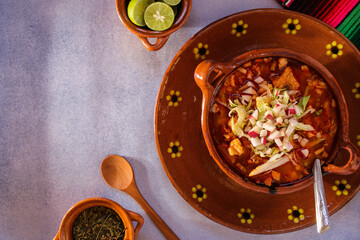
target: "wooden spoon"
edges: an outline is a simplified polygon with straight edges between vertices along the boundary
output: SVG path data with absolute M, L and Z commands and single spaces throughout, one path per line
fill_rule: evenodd
M 111 155 L 104 159 L 101 165 L 101 171 L 103 178 L 107 184 L 114 188 L 122 191 L 128 194 L 136 200 L 139 204 L 145 211 L 152 220 L 167 239 L 179 239 L 175 234 L 161 218 L 157 214 L 146 201 L 141 194 L 136 184 L 132 167 L 126 159 L 120 156 L 116 155 Z

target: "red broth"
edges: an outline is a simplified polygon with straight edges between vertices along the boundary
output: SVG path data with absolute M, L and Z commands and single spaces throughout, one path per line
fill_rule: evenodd
M 295 182 L 309 175 L 315 159 L 326 160 L 332 147 L 338 124 L 336 103 L 333 94 L 321 76 L 312 68 L 296 60 L 277 57 L 255 59 L 244 64 L 226 78 L 214 97 L 209 116 L 211 133 L 216 147 L 222 157 L 232 169 L 243 177 L 256 183 L 274 186 Z

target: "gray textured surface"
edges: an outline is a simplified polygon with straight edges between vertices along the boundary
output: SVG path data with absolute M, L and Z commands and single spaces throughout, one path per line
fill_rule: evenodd
M 191 16 L 183 27 L 171 36 L 164 48 L 157 52 L 149 52 L 142 45 L 139 39 L 123 26 L 117 16 L 114 0 L 84 0 L 80 1 L 58 0 L 39 1 L 33 0 L 0 0 L 0 200 L 0 240 L 31 239 L 37 240 L 50 239 L 56 234 L 62 217 L 73 204 L 88 197 L 105 197 L 117 201 L 123 206 L 144 215 L 145 223 L 137 239 L 163 239 L 162 235 L 133 199 L 120 192 L 109 188 L 102 179 L 100 172 L 100 164 L 103 158 L 110 154 L 119 154 L 128 158 L 134 168 L 138 185 L 145 198 L 181 239 L 359 239 L 358 217 L 360 213 L 360 196 L 358 195 L 343 208 L 331 217 L 332 227 L 325 235 L 317 236 L 315 226 L 293 233 L 270 236 L 248 234 L 232 230 L 217 224 L 203 216 L 186 203 L 171 184 L 163 169 L 157 153 L 153 135 L 153 115 L 156 97 L 163 75 L 170 62 L 182 45 L 204 26 L 227 15 L 252 8 L 279 7 L 275 0 L 222 0 L 194 0 Z

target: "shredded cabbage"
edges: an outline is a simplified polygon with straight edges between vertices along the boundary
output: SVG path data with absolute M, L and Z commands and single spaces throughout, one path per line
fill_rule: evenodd
M 242 129 L 245 125 L 248 118 L 247 112 L 244 106 L 240 105 L 238 105 L 232 109 L 231 110 L 229 113 L 229 117 L 230 116 L 235 112 L 236 112 L 238 118 L 236 122 L 235 121 L 233 116 L 231 119 L 231 128 L 235 135 L 236 134 L 240 139 L 244 134 L 244 133 Z
M 284 91 L 283 100 L 283 104 L 288 105 L 290 97 L 288 93 L 286 92 L 288 91 Z
M 298 123 L 295 127 L 296 130 L 309 131 L 314 131 L 315 129 L 310 125 L 302 123 Z
M 257 175 L 266 171 L 273 169 L 282 165 L 289 161 L 291 161 L 290 160 L 289 156 L 281 157 L 283 154 L 284 153 L 275 155 L 274 158 L 276 155 L 276 158 L 272 159 L 270 159 L 265 163 L 257 167 L 251 172 L 250 172 L 249 176 L 252 176 Z M 278 155 L 282 155 L 280 156 Z
M 252 102 L 252 98 L 251 98 L 246 108 L 246 110 L 249 110 L 251 108 Z
M 229 105 L 231 108 L 235 108 L 236 107 L 241 106 L 241 105 L 236 98 L 233 103 L 229 98 Z
M 311 113 L 315 111 L 315 109 L 311 108 L 308 109 L 304 112 L 302 114 L 298 115 L 295 116 L 296 119 L 299 119 L 303 117 L 309 113 Z
M 234 117 L 232 117 L 231 120 L 231 127 L 234 134 L 237 135 L 238 138 L 241 138 L 244 134 L 244 133 L 241 126 L 239 125 L 239 121 L 235 122 L 234 119 Z
M 272 109 L 269 106 L 269 104 L 271 100 L 272 99 L 266 96 L 262 96 L 264 97 L 257 97 L 256 100 L 256 106 L 259 112 L 259 115 L 258 120 L 262 120 L 266 112 L 267 111 Z
M 273 92 L 268 91 L 261 96 L 256 97 L 255 109 L 258 111 L 258 116 L 249 120 L 249 116 L 253 114 L 254 110 L 252 98 L 248 103 L 241 104 L 237 98 L 233 101 L 229 100 L 230 111 L 229 115 L 231 118 L 229 124 L 233 132 L 238 138 L 245 137 L 251 141 L 255 139 L 249 136 L 247 128 L 249 129 L 254 127 L 259 121 L 263 126 L 263 123 L 268 122 L 276 124 L 276 118 L 289 119 L 288 122 L 282 122 L 280 126 L 278 124 L 276 131 L 284 130 L 284 135 L 281 136 L 280 141 L 281 146 L 276 146 L 278 143 L 272 139 L 265 138 L 265 144 L 257 145 L 250 145 L 254 153 L 254 156 L 257 155 L 263 158 L 269 158 L 269 160 L 263 164 L 256 167 L 249 175 L 250 176 L 256 175 L 280 166 L 291 160 L 289 153 L 293 150 L 292 145 L 289 141 L 291 141 L 295 131 L 294 130 L 307 131 L 314 131 L 315 129 L 310 125 L 295 121 L 297 126 L 292 126 L 294 129 L 290 134 L 285 131 L 291 124 L 291 118 L 296 118 L 298 120 L 309 113 L 315 112 L 315 109 L 311 108 L 305 110 L 309 100 L 310 96 L 303 97 L 297 102 L 293 103 L 291 102 L 289 93 L 284 89 L 280 89 L 274 88 Z M 270 110 L 271 116 L 266 116 Z M 288 145 L 285 144 L 290 144 L 291 148 L 288 150 Z

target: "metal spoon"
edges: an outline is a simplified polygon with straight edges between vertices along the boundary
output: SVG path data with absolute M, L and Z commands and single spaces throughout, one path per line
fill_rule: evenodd
M 104 159 L 101 165 L 101 171 L 103 178 L 107 184 L 114 188 L 124 192 L 128 194 L 135 199 L 144 210 L 167 239 L 179 239 L 175 234 L 161 218 L 157 214 L 146 201 L 141 194 L 136 184 L 133 170 L 131 166 L 126 159 L 120 156 L 116 155 L 111 155 Z
M 317 232 L 319 233 L 323 233 L 329 229 L 330 227 L 330 223 L 329 216 L 326 199 L 324 190 L 320 161 L 319 159 L 316 159 L 313 168 L 314 182 L 314 186 L 315 206 L 316 212 Z

